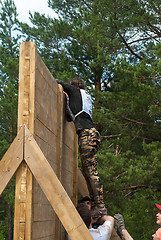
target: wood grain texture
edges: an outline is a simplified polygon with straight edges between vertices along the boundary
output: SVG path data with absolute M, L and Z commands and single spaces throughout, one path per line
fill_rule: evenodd
M 68 123 L 65 118 L 64 102 L 62 88 L 57 83 L 37 52 L 36 45 L 32 42 L 26 42 L 21 44 L 20 48 L 19 75 L 19 89 L 18 112 L 18 132 L 24 123 L 30 131 L 44 155 L 51 167 L 55 172 L 60 181 L 75 205 L 77 204 L 77 137 L 73 123 Z M 59 220 L 45 195 L 37 181 L 24 161 L 18 170 L 16 176 L 15 217 L 15 221 L 14 238 L 17 240 L 20 236 L 25 239 L 35 239 L 45 238 L 44 232 L 46 234 L 46 238 L 54 237 L 52 238 L 58 240 L 64 239 L 65 234 L 65 230 Z M 46 228 L 46 222 L 49 222 L 49 228 L 54 226 L 54 233 L 47 233 Z M 46 214 L 44 213 L 50 212 L 50 214 Z M 41 222 L 40 226 L 37 222 Z
M 78 239 L 78 235 L 80 240 L 87 239 L 93 239 L 85 225 L 79 215 L 68 195 L 53 171 L 51 167 L 34 139 L 28 129 L 26 129 L 25 157 L 26 161 L 32 172 L 48 199 L 65 228 L 72 240 Z M 35 161 L 32 160 L 35 159 Z
M 21 130 L 13 142 L 0 162 L 0 196 L 4 190 L 13 176 L 16 171 L 21 163 L 23 159 L 23 129 L 21 129 Z

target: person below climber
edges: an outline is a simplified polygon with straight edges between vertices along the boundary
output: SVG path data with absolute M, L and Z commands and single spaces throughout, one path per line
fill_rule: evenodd
M 95 128 L 94 124 L 92 120 L 92 102 L 90 94 L 85 90 L 84 80 L 78 77 L 76 77 L 71 80 L 70 84 L 57 80 L 57 83 L 62 85 L 64 91 L 68 94 L 69 98 L 69 102 L 70 108 L 74 116 L 73 122 L 74 122 L 78 136 L 79 145 L 79 149 L 82 165 L 82 171 L 87 183 L 87 186 L 89 191 L 91 202 L 92 207 L 97 206 L 103 213 L 107 213 L 104 202 L 103 197 L 103 186 L 98 175 L 97 168 L 97 162 L 96 158 L 97 156 L 97 152 L 100 146 L 101 142 L 99 132 Z
M 88 207 L 85 203 L 81 203 L 77 206 L 77 210 L 82 219 L 87 227 L 94 240 L 109 240 L 111 236 L 112 231 L 114 226 L 114 218 L 110 216 L 104 215 L 100 217 L 98 214 L 98 216 L 94 218 L 91 216 L 91 212 Z M 93 229 L 92 224 L 97 221 L 99 221 L 99 226 L 98 228 L 94 228 Z M 68 238 L 69 239 L 70 239 L 69 235 Z
M 78 207 L 79 205 L 79 204 L 84 203 L 86 206 L 87 204 L 88 209 L 91 210 L 91 200 L 89 196 L 86 196 L 82 197 L 78 202 Z

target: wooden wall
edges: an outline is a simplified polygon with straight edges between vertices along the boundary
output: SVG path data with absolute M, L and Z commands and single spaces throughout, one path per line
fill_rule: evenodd
M 77 201 L 77 136 L 75 130 L 74 124 L 66 122 L 63 106 L 63 98 L 62 87 L 58 85 L 38 54 L 37 52 L 36 45 L 32 42 L 23 42 L 20 47 L 19 74 L 19 90 L 18 113 L 18 132 L 24 124 L 25 124 L 33 135 L 39 146 L 61 182 L 72 201 L 75 205 Z M 29 239 L 54 240 L 65 239 L 65 231 L 55 213 L 41 189 L 39 185 L 31 173 L 25 162 L 24 162 L 17 171 L 16 178 L 15 208 L 14 227 L 14 239 Z

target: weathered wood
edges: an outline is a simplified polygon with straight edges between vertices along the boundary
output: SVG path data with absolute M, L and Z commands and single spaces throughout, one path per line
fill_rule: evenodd
M 19 87 L 18 110 L 18 132 L 24 124 L 29 128 L 32 134 L 34 133 L 34 123 L 35 101 L 34 103 L 35 95 L 35 59 L 37 50 L 36 49 L 36 45 L 32 43 L 32 45 L 26 42 L 20 45 L 19 69 Z M 17 171 L 16 176 L 15 202 L 14 225 L 14 239 L 16 240 L 22 238 L 31 239 L 31 234 L 32 202 L 32 190 L 33 192 L 32 183 L 32 175 L 25 162 L 24 162 Z
M 73 123 L 68 123 L 65 119 L 65 115 L 63 111 L 63 104 L 62 91 L 49 71 L 37 53 L 36 46 L 33 42 L 21 43 L 20 50 L 19 79 L 18 122 L 18 135 L 13 143 L 0 163 L 0 195 L 17 169 L 16 178 L 15 205 L 14 228 L 14 240 L 24 239 L 28 240 L 35 239 L 49 239 L 63 240 L 66 238 L 65 231 L 58 218 L 60 219 L 72 240 L 77 239 L 92 239 L 92 238 L 72 203 L 77 204 L 77 187 L 78 183 L 77 158 L 77 137 Z M 22 125 L 26 124 L 27 128 Z M 34 179 L 32 172 L 35 175 Z M 55 211 L 58 217 L 55 216 Z
M 60 182 L 56 176 L 48 162 L 39 147 L 36 142 L 27 128 L 26 127 L 26 132 L 25 137 L 26 135 L 25 150 L 25 159 L 27 163 L 35 177 L 48 199 L 65 228 L 72 240 L 76 240 L 79 235 L 79 240 L 89 239 L 93 239 L 85 225 L 79 215 L 73 204 Z M 35 159 L 35 161 L 32 160 Z
M 21 130 L 13 142 L 0 162 L 0 196 L 4 190 L 13 176 L 23 159 L 23 129 L 21 129 Z
M 73 192 L 72 201 L 75 205 L 76 207 L 77 203 L 78 199 L 77 200 L 78 184 L 78 160 L 77 162 L 78 156 L 78 138 L 76 133 L 75 135 L 75 131 L 76 131 L 74 128 L 73 133 L 74 137 L 73 146 L 73 159 L 77 160 L 75 161 L 73 161 Z
M 74 203 L 75 205 L 77 201 L 77 171 L 75 172 L 77 168 L 77 142 L 74 124 L 66 121 L 63 109 L 63 99 L 62 88 L 57 83 L 37 52 L 36 45 L 32 42 L 26 42 L 21 44 L 20 49 L 19 80 L 18 123 L 18 132 L 24 123 L 30 131 L 53 170 L 61 181 L 63 186 Z M 14 238 L 17 240 L 21 236 L 22 239 L 33 239 L 45 238 L 44 232 L 47 234 L 45 221 L 48 221 L 49 227 L 53 228 L 53 223 L 57 231 L 51 236 L 57 240 L 64 240 L 65 232 L 53 209 L 51 214 L 43 216 L 44 210 L 44 204 L 47 213 L 51 208 L 50 204 L 25 162 L 23 162 L 16 175 L 15 217 Z M 39 237 L 34 238 L 37 236 L 39 231 Z M 37 224 L 38 221 L 42 224 Z
M 89 193 L 85 178 L 84 177 L 80 169 L 78 169 L 78 187 L 79 191 L 83 198 L 85 196 L 90 196 Z
M 57 102 L 57 106 L 60 106 L 58 107 L 57 108 L 57 146 L 56 144 L 57 148 L 56 154 L 57 162 L 57 167 L 55 172 L 59 180 L 60 181 L 61 181 L 62 167 L 62 152 L 63 130 L 63 95 L 63 90 L 61 85 L 58 85 L 58 93 Z M 55 233 L 55 238 L 57 239 L 61 239 L 61 223 L 58 217 L 59 216 L 56 216 L 55 221 L 55 229 L 57 229 Z

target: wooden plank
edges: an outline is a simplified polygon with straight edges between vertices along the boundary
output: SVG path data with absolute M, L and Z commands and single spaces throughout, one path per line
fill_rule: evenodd
M 78 187 L 79 191 L 83 198 L 85 196 L 90 196 L 89 193 L 85 178 L 84 177 L 80 169 L 78 169 Z
M 0 162 L 0 196 L 4 190 L 13 176 L 16 171 L 23 160 L 23 129 L 21 129 L 21 130 L 13 142 Z
M 27 190 L 26 188 L 27 186 L 26 181 L 26 177 L 28 168 L 26 163 L 23 161 L 16 174 L 16 180 L 15 199 L 15 204 L 14 227 L 14 239 L 17 240 L 21 239 L 25 239 L 25 235 L 26 219 L 26 194 Z
M 77 154 L 73 154 L 73 150 L 70 149 L 72 148 L 68 148 L 67 145 L 63 144 L 63 163 L 62 167 L 63 173 L 64 175 L 65 171 L 69 172 L 73 174 L 73 169 L 74 171 L 73 164 L 75 164 L 73 161 L 75 160 L 76 162 L 78 161 L 77 158 L 75 159 L 73 159 L 73 156 Z M 73 144 L 74 146 L 74 141 Z
M 52 235 L 53 237 L 55 234 L 55 229 L 54 222 L 52 221 L 42 221 L 44 222 L 39 221 L 37 222 L 33 222 L 33 229 L 35 229 L 35 230 L 32 235 L 32 239 L 37 240 L 39 240 L 43 238 L 46 238 Z M 41 231 L 39 230 L 42 229 Z
M 91 240 L 93 239 L 89 232 L 78 213 L 69 197 L 58 179 L 46 159 L 36 142 L 27 128 L 25 130 L 26 134 L 25 135 L 26 142 L 25 143 L 25 159 L 27 163 L 39 184 L 47 197 L 49 201 L 71 238 L 73 240 L 77 239 L 79 235 L 79 240 L 87 239 Z
M 39 222 L 41 219 L 41 223 L 42 221 L 46 222 L 44 221 L 49 221 L 49 220 L 54 222 L 55 218 L 55 214 L 51 205 L 49 207 L 49 201 L 47 204 L 37 203 L 39 204 L 35 203 L 37 204 L 33 204 L 33 210 L 34 208 L 33 213 L 34 213 L 33 216 L 33 222 Z
M 36 68 L 40 73 L 45 80 L 46 83 L 50 85 L 49 86 L 57 95 L 57 84 L 55 80 L 53 81 L 54 78 L 47 67 L 46 66 L 39 55 L 37 53 L 36 58 Z M 42 84 L 40 87 L 41 88 L 43 88 Z
M 63 131 L 63 96 L 63 91 L 62 86 L 58 85 L 57 103 L 58 104 L 56 105 L 60 107 L 57 107 L 57 134 L 56 155 L 56 163 L 57 165 L 56 170 L 55 172 L 60 182 L 61 180 L 62 162 L 62 149 Z M 61 224 L 59 219 L 57 215 L 56 217 L 55 222 L 55 229 L 57 229 L 57 232 L 56 230 L 55 235 L 56 239 L 61 239 Z
M 57 138 L 57 111 L 58 106 L 57 103 L 58 87 L 56 82 L 50 72 L 47 68 L 38 54 L 36 54 L 36 58 L 35 62 L 36 66 L 35 86 L 35 108 L 34 119 L 35 117 L 34 126 L 34 137 L 46 158 L 50 164 L 52 168 L 57 169 L 56 155 L 57 149 L 57 141 L 60 141 Z M 34 178 L 33 185 L 33 201 L 35 206 L 32 210 L 32 216 L 36 216 L 37 220 L 33 217 L 32 220 L 32 239 L 34 239 L 34 236 L 39 236 L 39 238 L 45 238 L 45 233 L 48 238 L 48 233 L 46 229 L 55 229 L 55 213 L 49 202 L 44 194 L 43 195 L 40 187 Z M 44 209 L 45 206 L 46 211 L 47 212 L 52 209 L 52 215 L 43 216 Z M 49 226 L 46 226 L 46 221 L 48 221 Z M 43 203 L 47 204 L 44 206 Z M 44 216 L 46 218 L 44 221 Z M 37 224 L 40 222 L 42 224 Z M 51 216 L 54 215 L 54 218 Z M 36 234 L 39 233 L 39 235 Z
M 18 110 L 18 132 L 25 123 L 30 130 L 33 135 L 34 131 L 34 123 L 35 101 L 35 57 L 37 52 L 36 45 L 32 42 L 25 42 L 20 45 L 19 71 L 19 87 Z M 14 239 L 26 239 L 30 240 L 31 238 L 32 204 L 32 175 L 30 171 L 25 162 L 23 162 L 17 172 L 16 177 L 15 203 L 14 225 Z
M 34 101 L 35 87 L 34 89 L 35 81 L 35 65 L 36 45 L 32 42 L 23 42 L 20 46 L 19 70 L 19 88 L 18 109 L 18 132 L 25 123 L 30 130 L 33 135 L 34 123 Z
M 77 197 L 78 185 L 78 139 L 74 125 L 73 123 L 73 131 L 72 131 L 74 136 L 73 149 L 73 193 L 72 200 L 75 206 L 77 205 L 77 201 L 78 201 Z

